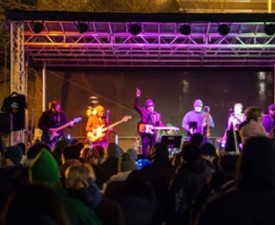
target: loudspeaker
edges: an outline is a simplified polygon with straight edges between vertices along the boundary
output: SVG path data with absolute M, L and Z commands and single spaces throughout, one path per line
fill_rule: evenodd
M 13 125 L 12 122 L 12 114 L 10 113 L 4 112 L 0 112 L 0 133 L 4 134 L 8 134 L 11 133 Z

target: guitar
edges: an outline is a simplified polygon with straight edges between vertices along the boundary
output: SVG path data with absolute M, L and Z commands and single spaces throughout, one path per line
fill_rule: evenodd
M 53 130 L 49 132 L 50 141 L 52 142 L 55 138 L 60 136 L 60 133 L 57 133 L 61 130 L 62 130 L 67 127 L 70 126 L 71 122 L 72 122 L 76 123 L 81 121 L 82 119 L 81 117 L 77 117 L 75 118 L 69 122 L 63 125 L 56 128 L 52 129 Z
M 171 130 L 178 131 L 179 129 L 179 128 L 172 126 L 154 126 L 150 124 L 142 123 L 144 122 L 139 122 L 137 126 L 137 130 L 140 135 L 145 134 L 154 134 L 154 131 L 157 130 Z
M 106 127 L 102 126 L 99 127 L 93 130 L 88 132 L 87 135 L 87 139 L 88 137 L 89 141 L 94 142 L 101 138 L 105 136 L 105 132 L 111 128 L 112 128 L 120 124 L 121 123 L 126 122 L 133 117 L 131 116 L 127 115 L 129 116 L 124 116 L 121 120 L 114 123 Z

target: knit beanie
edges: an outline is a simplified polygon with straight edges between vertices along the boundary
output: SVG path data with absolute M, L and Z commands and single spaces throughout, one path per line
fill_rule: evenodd
M 136 163 L 135 162 L 128 153 L 123 153 L 121 158 L 119 159 L 118 166 L 118 172 L 124 172 L 133 170 L 137 169 Z
M 30 164 L 29 169 L 29 179 L 30 183 L 34 182 L 38 182 L 43 183 L 52 187 L 54 187 L 59 181 L 60 176 L 59 169 L 57 163 L 52 155 L 48 150 L 44 149 L 42 149 L 40 153 L 34 158 Z
M 6 152 L 4 153 L 4 157 L 10 159 L 15 165 L 16 166 L 20 165 L 20 163 L 22 159 L 23 153 L 20 147 L 18 146 L 8 146 Z
M 203 103 L 201 99 L 196 99 L 193 104 L 193 107 L 202 107 L 203 105 Z

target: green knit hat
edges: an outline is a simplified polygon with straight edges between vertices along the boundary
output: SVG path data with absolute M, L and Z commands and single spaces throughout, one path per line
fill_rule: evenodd
M 43 183 L 53 187 L 59 183 L 60 177 L 60 175 L 58 165 L 56 161 L 52 155 L 48 150 L 44 149 L 42 149 L 40 153 L 34 158 L 30 164 L 29 169 L 29 179 L 30 183 L 37 182 Z

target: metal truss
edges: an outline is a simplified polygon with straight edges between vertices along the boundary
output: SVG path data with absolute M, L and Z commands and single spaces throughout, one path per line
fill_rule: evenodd
M 11 54 L 10 52 L 11 59 L 10 82 L 10 91 L 12 92 L 16 92 L 23 95 L 27 96 L 27 84 L 25 68 L 25 64 L 24 39 L 24 23 L 20 21 L 13 21 L 10 26 L 10 32 Z M 13 145 L 21 142 L 25 143 L 25 130 L 21 130 L 19 131 L 15 131 L 11 133 L 10 138 L 10 144 Z M 29 121 L 26 118 L 25 121 Z
M 19 21 L 13 21 L 11 24 L 11 32 L 10 36 L 11 50 L 11 80 L 10 85 L 11 92 L 15 91 L 16 92 L 22 94 L 26 94 L 27 89 L 26 88 L 26 76 L 25 72 L 24 47 L 24 23 Z
M 275 62 L 275 53 L 274 36 L 267 35 L 264 31 L 265 23 L 261 22 L 236 22 L 226 23 L 230 28 L 230 33 L 227 35 L 220 35 L 217 30 L 221 22 L 195 22 L 191 23 L 159 22 L 140 22 L 137 24 L 141 26 L 141 33 L 137 35 L 131 35 L 129 29 L 131 22 L 86 22 L 89 28 L 88 32 L 80 33 L 77 28 L 78 21 L 43 21 L 44 28 L 40 34 L 33 33 L 32 26 L 33 21 L 25 21 L 24 42 L 25 53 L 35 66 L 42 66 L 44 62 L 49 67 L 169 67 L 189 68 L 208 67 L 251 67 L 272 68 Z M 179 32 L 179 27 L 185 23 L 191 26 L 191 35 L 184 35 Z

